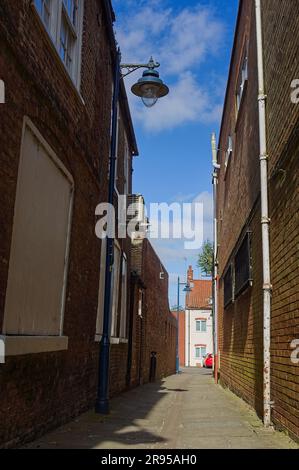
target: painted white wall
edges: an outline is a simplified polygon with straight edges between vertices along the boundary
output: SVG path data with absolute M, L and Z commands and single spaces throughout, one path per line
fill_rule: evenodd
M 187 309 L 185 317 L 185 333 L 185 349 L 186 367 L 195 367 L 203 365 L 203 360 L 196 357 L 196 345 L 206 345 L 206 353 L 213 353 L 213 340 L 212 317 L 212 311 L 208 310 L 193 310 Z M 201 332 L 196 330 L 196 319 L 206 319 L 207 323 L 207 332 Z

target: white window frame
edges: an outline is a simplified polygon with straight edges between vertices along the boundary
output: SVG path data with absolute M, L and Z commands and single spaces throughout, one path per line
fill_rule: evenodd
M 229 135 L 228 138 L 227 150 L 225 156 L 225 172 L 227 171 L 230 161 L 233 151 L 233 140 L 231 135 Z
M 236 100 L 237 114 L 239 112 L 244 94 L 245 87 L 248 81 L 248 46 L 246 46 L 242 62 L 241 68 L 239 73 L 237 85 Z
M 49 157 L 66 177 L 70 184 L 71 189 L 70 198 L 70 202 L 68 218 L 68 225 L 66 242 L 65 261 L 63 280 L 61 303 L 60 322 L 60 334 L 54 336 L 40 335 L 6 335 L 5 316 L 4 317 L 2 332 L 0 339 L 5 345 L 5 356 L 11 356 L 26 355 L 46 352 L 63 351 L 68 349 L 68 337 L 63 335 L 63 328 L 65 307 L 66 295 L 66 287 L 68 275 L 70 244 L 73 209 L 74 197 L 74 189 L 75 187 L 73 177 L 57 156 L 38 130 L 29 118 L 25 115 L 24 119 L 22 133 L 22 142 L 24 141 L 26 129 L 29 129 L 39 142 L 45 149 Z M 22 147 L 21 151 L 20 162 L 23 158 Z
M 64 0 L 49 0 L 50 4 L 50 13 L 49 26 L 46 25 L 43 16 L 43 10 L 39 10 L 36 0 L 33 0 L 33 4 L 40 18 L 54 45 L 60 60 L 76 88 L 79 90 L 81 81 L 81 58 L 83 25 L 84 5 L 84 0 L 78 0 L 77 20 L 77 24 L 74 25 L 68 14 L 64 4 Z M 71 35 L 73 36 L 75 45 L 72 50 L 72 67 L 70 71 L 66 64 L 62 59 L 60 53 L 60 42 L 62 23 L 62 18 L 65 18 Z M 43 6 L 46 0 L 40 0 Z
M 198 359 L 202 359 L 206 356 L 207 352 L 206 354 L 207 347 L 205 346 L 195 346 L 195 358 Z M 197 351 L 200 350 L 200 355 L 197 354 Z M 205 350 L 205 354 L 203 354 L 203 349 Z
M 207 320 L 203 319 L 197 320 L 196 321 L 196 330 L 197 332 L 206 333 L 207 331 Z M 204 323 L 206 328 L 205 331 L 202 327 L 203 322 Z M 197 328 L 197 325 L 200 324 L 200 329 Z

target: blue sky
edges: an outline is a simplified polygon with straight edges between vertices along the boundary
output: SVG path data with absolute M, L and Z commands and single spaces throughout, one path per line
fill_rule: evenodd
M 130 87 L 141 75 L 140 70 L 126 79 L 131 110 L 140 152 L 140 156 L 134 161 L 134 192 L 143 194 L 147 204 L 154 202 L 165 203 L 202 201 L 204 209 L 204 239 L 212 239 L 212 201 L 210 136 L 213 131 L 219 132 L 219 126 L 221 117 L 238 6 L 238 0 L 113 0 L 117 20 L 115 25 L 123 62 L 136 62 L 146 63 L 151 55 L 161 64 L 160 75 L 170 88 L 169 96 L 159 101 L 154 108 L 146 109 L 138 99 L 131 94 Z M 196 276 L 200 276 L 196 265 L 196 255 L 200 250 L 184 250 L 184 240 L 151 240 L 170 276 L 170 305 L 176 305 L 176 285 L 178 274 L 183 279 L 186 275 L 186 269 L 189 264 L 193 265 Z

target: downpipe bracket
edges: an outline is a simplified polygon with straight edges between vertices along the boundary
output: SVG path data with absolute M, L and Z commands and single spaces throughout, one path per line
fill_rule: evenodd
M 258 96 L 258 100 L 259 102 L 264 101 L 266 101 L 268 97 L 266 94 L 259 94 Z

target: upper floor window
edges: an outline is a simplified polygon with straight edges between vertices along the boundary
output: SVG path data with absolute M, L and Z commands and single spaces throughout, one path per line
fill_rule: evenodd
M 207 321 L 205 320 L 196 320 L 196 331 L 202 332 L 206 332 L 207 330 Z
M 46 27 L 49 31 L 50 26 L 51 14 L 51 0 L 35 0 L 35 4 Z
M 68 72 L 76 86 L 79 87 L 80 81 L 81 52 L 82 38 L 83 8 L 84 0 L 35 0 L 35 5 L 46 28 Z
M 225 171 L 228 168 L 231 157 L 233 150 L 233 140 L 231 135 L 229 135 L 228 139 L 226 155 L 225 156 Z
M 239 111 L 241 104 L 246 85 L 246 84 L 248 80 L 248 53 L 247 46 L 243 57 L 241 68 L 239 74 L 237 85 L 236 100 L 237 112 Z

